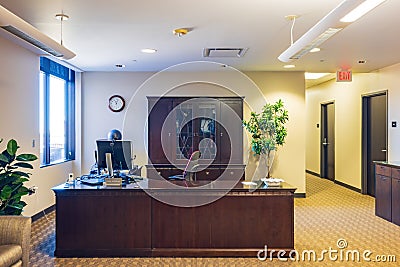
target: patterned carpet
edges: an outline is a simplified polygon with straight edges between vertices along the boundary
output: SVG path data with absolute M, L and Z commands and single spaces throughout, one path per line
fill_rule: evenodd
M 307 175 L 307 198 L 301 198 L 295 199 L 295 247 L 299 260 L 282 261 L 278 259 L 259 260 L 256 256 L 252 258 L 55 258 L 53 253 L 55 248 L 55 212 L 51 213 L 34 222 L 32 226 L 31 263 L 30 267 L 57 266 L 72 266 L 76 267 L 83 266 L 110 267 L 117 266 L 122 267 L 138 266 L 159 267 L 163 266 L 178 267 L 190 267 L 265 266 L 398 266 L 400 261 L 400 227 L 384 220 L 374 215 L 374 198 L 360 194 L 335 184 L 327 180 Z M 297 254 L 293 253 L 294 259 Z M 359 254 L 360 259 L 356 260 Z

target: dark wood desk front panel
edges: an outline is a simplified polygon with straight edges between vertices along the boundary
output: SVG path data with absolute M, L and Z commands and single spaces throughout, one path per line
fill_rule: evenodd
M 256 257 L 258 251 L 266 245 L 271 249 L 281 249 L 288 251 L 294 248 L 294 212 L 293 197 L 295 189 L 289 186 L 272 189 L 259 189 L 252 191 L 242 188 L 234 188 L 224 196 L 217 190 L 205 190 L 195 193 L 197 199 L 203 195 L 220 194 L 221 198 L 206 205 L 195 207 L 177 207 L 166 204 L 150 196 L 141 188 L 134 188 L 130 185 L 126 188 L 97 188 L 80 185 L 74 188 L 65 189 L 61 186 L 54 188 L 56 195 L 56 248 L 55 255 L 59 257 L 106 257 L 129 256 L 247 256 Z M 193 198 L 193 192 L 189 193 L 184 189 L 174 190 L 152 189 L 157 195 L 168 194 L 190 203 Z
M 68 191 L 69 194 L 56 195 L 56 250 L 55 255 L 68 257 L 71 256 L 117 256 L 150 255 L 151 239 L 151 200 L 144 192 L 104 191 L 95 191 L 91 190 L 80 194 L 76 194 L 72 191 Z
M 294 246 L 293 233 L 293 218 L 290 211 L 294 208 L 290 196 L 268 196 L 250 193 L 245 195 L 235 195 L 229 194 L 217 201 L 201 207 L 191 208 L 174 207 L 157 201 L 153 201 L 153 225 L 152 229 L 153 237 L 152 242 L 154 248 L 214 248 L 249 249 L 262 248 L 266 245 L 275 248 L 290 248 Z

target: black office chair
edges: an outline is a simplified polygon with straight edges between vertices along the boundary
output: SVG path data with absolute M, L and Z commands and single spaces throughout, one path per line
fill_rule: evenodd
M 200 151 L 194 151 L 191 155 L 182 174 L 179 175 L 175 175 L 168 177 L 168 179 L 173 180 L 184 180 L 195 181 L 196 179 L 196 173 L 199 167 L 199 166 L 198 162 L 201 155 Z

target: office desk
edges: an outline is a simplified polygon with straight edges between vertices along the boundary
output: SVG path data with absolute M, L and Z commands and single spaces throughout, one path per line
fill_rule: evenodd
M 108 188 L 101 186 L 87 186 L 79 184 L 65 189 L 63 184 L 53 188 L 56 196 L 56 244 L 55 257 L 121 257 L 144 256 L 176 256 L 180 257 L 191 256 L 241 256 L 256 257 L 258 251 L 266 245 L 271 249 L 289 251 L 294 248 L 294 204 L 293 200 L 295 188 L 284 183 L 278 188 L 267 188 L 261 184 L 251 188 L 240 183 L 230 189 L 222 183 L 206 181 L 190 182 L 176 181 L 173 185 L 155 180 L 145 179 L 137 184 L 130 184 L 123 188 Z M 165 197 L 172 201 L 178 200 L 189 205 L 195 205 L 193 199 L 209 198 L 211 196 L 219 199 L 205 205 L 194 207 L 179 207 L 164 203 L 161 199 Z

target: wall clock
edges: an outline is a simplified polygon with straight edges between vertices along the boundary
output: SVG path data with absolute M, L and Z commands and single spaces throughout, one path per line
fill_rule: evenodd
M 119 112 L 123 110 L 125 105 L 125 101 L 123 97 L 119 95 L 114 95 L 109 98 L 108 105 L 109 109 L 114 112 Z

